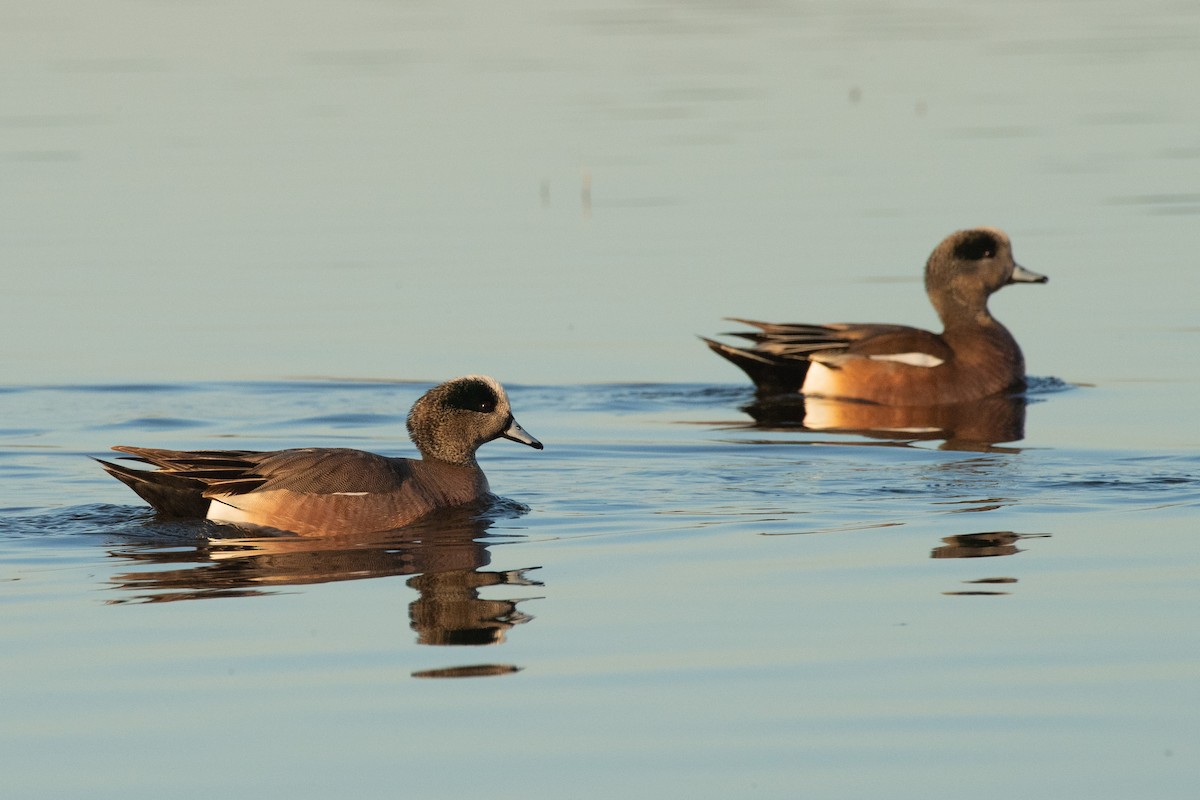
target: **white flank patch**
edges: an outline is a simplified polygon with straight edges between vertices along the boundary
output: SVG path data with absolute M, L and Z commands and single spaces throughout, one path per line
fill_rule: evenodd
M 833 371 L 820 362 L 812 361 L 810 365 L 800 392 L 806 395 L 819 395 L 834 396 L 838 394 L 834 382 Z
M 869 360 L 895 362 L 917 367 L 930 368 L 936 367 L 944 363 L 944 360 L 930 354 L 921 352 L 909 352 L 881 355 L 868 355 Z
M 234 523 L 248 523 L 253 524 L 248 514 L 240 509 L 226 504 L 217 498 L 213 498 L 210 503 L 207 518 L 214 521 Z

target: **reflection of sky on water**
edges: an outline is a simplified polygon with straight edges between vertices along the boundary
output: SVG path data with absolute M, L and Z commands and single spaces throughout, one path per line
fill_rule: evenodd
M 0 373 L 1 582 L 5 657 L 0 766 L 15 795 L 164 797 L 181 786 L 209 795 L 492 797 L 873 797 L 1043 796 L 1061 784 L 1088 798 L 1189 796 L 1195 785 L 1195 614 L 1197 596 L 1196 271 L 1187 248 L 1199 210 L 1200 112 L 1189 77 L 1200 73 L 1200 10 L 1187 3 L 642 3 L 166 3 L 68 1 L 0 5 Z M 520 419 L 548 445 L 536 459 L 498 446 L 480 452 L 494 489 L 531 510 L 431 541 L 398 537 L 343 548 L 277 540 L 164 542 L 136 500 L 86 458 L 116 443 L 275 448 L 308 444 L 409 453 L 402 420 L 420 384 L 266 380 L 288 376 L 436 379 L 480 370 L 509 384 Z M 998 294 L 992 308 L 1023 344 L 1034 385 L 1027 402 L 985 419 L 825 419 L 832 429 L 806 430 L 784 416 L 753 421 L 743 377 L 693 337 L 728 329 L 720 317 L 936 324 L 919 279 L 927 253 L 950 229 L 979 223 L 1006 227 L 1023 264 L 1052 276 L 1048 288 Z
M 895 438 L 806 429 L 787 419 L 763 427 L 742 412 L 753 391 L 730 384 L 516 386 L 513 405 L 548 446 L 542 454 L 498 444 L 480 452 L 494 490 L 516 502 L 483 519 L 448 517 L 409 530 L 352 540 L 245 537 L 213 524 L 163 524 L 87 458 L 117 441 L 261 448 L 306 444 L 407 452 L 402 413 L 425 387 L 413 383 L 292 381 L 7 388 L 0 395 L 0 473 L 7 491 L 0 506 L 0 631 L 7 646 L 0 702 L 10 723 L 0 730 L 6 781 L 15 795 L 93 796 L 98 785 L 129 798 L 169 796 L 182 775 L 214 796 L 236 796 L 261 780 L 293 797 L 334 796 L 354 785 L 370 796 L 393 796 L 398 785 L 423 797 L 544 795 L 569 797 L 658 796 L 795 796 L 798 785 L 821 797 L 873 796 L 882 782 L 898 797 L 950 797 L 983 785 L 985 797 L 1036 796 L 1065 773 L 1092 798 L 1124 797 L 1131 775 L 1144 796 L 1184 796 L 1194 785 L 1190 760 L 1157 761 L 1148 777 L 1143 741 L 1165 742 L 1182 752 L 1194 733 L 1194 704 L 1179 702 L 1194 685 L 1195 615 L 1200 546 L 1194 534 L 1200 463 L 1192 450 L 1116 449 L 1113 438 L 1136 441 L 1144 427 L 1113 426 L 1115 412 L 1138 412 L 1136 391 L 1036 384 L 1024 417 L 1035 432 L 1003 445 L 951 450 L 921 433 Z M 501 770 L 466 768 L 463 754 L 498 760 Z M 1161 421 L 1153 429 L 1178 445 L 1180 432 Z
M 497 502 L 490 508 L 451 509 L 400 530 L 365 535 L 314 537 L 241 533 L 236 528 L 203 522 L 147 523 L 147 529 L 175 535 L 150 542 L 124 542 L 108 552 L 120 564 L 108 581 L 119 594 L 109 604 L 156 603 L 184 600 L 247 597 L 293 591 L 296 587 L 314 584 L 406 576 L 405 584 L 419 595 L 408 607 L 409 623 L 421 645 L 480 646 L 504 643 L 508 630 L 533 618 L 517 606 L 526 597 L 486 598 L 479 594 L 495 586 L 508 596 L 542 584 L 527 574 L 533 569 L 489 570 L 488 530 L 495 519 L 514 518 L 522 513 L 513 503 Z M 516 668 L 493 671 L 494 664 L 466 665 L 447 669 L 450 676 L 506 673 Z
M 0 10 L 0 75 L 7 81 L 0 123 L 0 211 L 8 288 L 0 303 L 3 369 L 14 382 L 320 375 L 439 378 L 468 371 L 492 371 L 509 382 L 741 379 L 691 337 L 720 330 L 724 314 L 819 321 L 874 320 L 933 325 L 918 279 L 925 255 L 951 229 L 985 222 L 1009 229 L 1019 260 L 1054 277 L 1049 291 L 997 297 L 993 308 L 1024 344 L 1031 373 L 1079 381 L 1175 376 L 1195 325 L 1196 272 L 1180 262 L 1176 243 L 1198 211 L 1193 177 L 1200 154 L 1200 109 L 1182 76 L 1198 72 L 1197 12 L 1190 7 L 1109 2 L 1079 9 L 1061 4 L 906 6 L 653 4 L 433 7 L 387 4 L 256 5 L 238 11 L 236 25 L 219 6 L 72 3 Z

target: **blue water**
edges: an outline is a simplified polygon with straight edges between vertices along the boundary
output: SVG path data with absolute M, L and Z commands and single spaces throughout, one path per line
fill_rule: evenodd
M 0 795 L 25 798 L 643 798 L 1195 798 L 1200 781 L 1200 540 L 1199 275 L 1192 252 L 1200 203 L 1200 6 L 1175 2 L 640 2 L 585 0 L 455 4 L 352 2 L 217 4 L 61 0 L 0 6 Z M 118 444 L 187 448 L 345 446 L 410 455 L 403 418 L 430 383 L 468 373 L 490 373 L 508 385 L 518 419 L 547 449 L 492 442 L 479 455 L 498 498 L 487 508 L 441 515 L 401 532 L 346 538 L 266 537 L 208 523 L 163 522 L 93 462 Z M 1051 282 L 1002 290 L 990 305 L 1021 343 L 1033 381 L 1026 398 L 904 430 L 807 430 L 780 407 L 755 407 L 744 377 L 695 338 L 730 329 L 725 316 L 804 322 L 869 321 L 937 326 L 920 284 L 923 260 L 955 228 L 1002 226 L 1019 261 Z
M 1061 443 L 1037 435 L 993 447 L 946 449 L 943 442 L 756 427 L 740 407 L 752 398 L 743 386 L 694 384 L 511 386 L 517 416 L 548 446 L 540 453 L 498 441 L 480 452 L 498 500 L 483 513 L 447 513 L 404 531 L 339 539 L 263 538 L 207 522 L 163 522 L 88 458 L 117 443 L 211 447 L 352 446 L 405 455 L 402 412 L 428 384 L 311 381 L 14 388 L 0 394 L 5 419 L 23 421 L 0 437 L 5 504 L 0 511 L 0 634 L 4 640 L 1 746 L 7 785 L 22 796 L 153 797 L 180 792 L 316 797 L 353 787 L 368 796 L 656 796 L 957 796 L 968 784 L 975 796 L 1050 795 L 1187 797 L 1196 784 L 1196 623 L 1200 458 L 1194 449 L 1126 450 Z M 1029 396 L 1028 425 L 1079 413 L 1092 390 L 1038 378 Z

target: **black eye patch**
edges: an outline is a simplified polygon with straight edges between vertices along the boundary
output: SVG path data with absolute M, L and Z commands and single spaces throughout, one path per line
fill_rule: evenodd
M 487 413 L 494 411 L 498 403 L 498 399 L 491 387 L 476 380 L 457 384 L 450 389 L 446 397 L 447 405 L 459 409 Z
M 994 256 L 998 250 L 998 243 L 992 234 L 981 231 L 974 231 L 966 235 L 954 248 L 954 257 L 959 260 L 976 261 Z

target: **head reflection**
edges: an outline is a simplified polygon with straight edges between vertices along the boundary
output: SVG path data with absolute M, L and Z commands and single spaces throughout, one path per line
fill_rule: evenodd
M 478 591 L 481 587 L 500 586 L 537 586 L 541 584 L 526 578 L 523 570 L 504 573 L 457 569 L 440 572 L 425 572 L 408 580 L 407 585 L 419 591 L 419 598 L 410 605 L 411 626 L 418 634 L 418 643 L 429 645 L 488 645 L 502 643 L 508 630 L 533 618 L 517 610 L 518 600 L 487 600 L 479 597 Z
M 111 580 L 115 588 L 130 595 L 110 603 L 156 602 L 269 594 L 272 590 L 290 586 L 383 577 L 411 575 L 407 585 L 419 592 L 409 609 L 410 622 L 419 643 L 434 645 L 482 645 L 502 643 L 508 630 L 533 618 L 517 609 L 517 604 L 531 597 L 497 600 L 480 598 L 479 590 L 485 587 L 542 585 L 526 576 L 528 569 L 489 572 L 490 554 L 484 536 L 500 514 L 480 515 L 478 509 L 454 509 L 436 513 L 406 528 L 366 535 L 321 537 L 275 536 L 229 538 L 237 529 L 205 523 L 187 526 L 193 537 L 198 526 L 207 538 L 183 548 L 177 535 L 169 541 L 142 542 L 109 551 L 113 557 L 138 564 L 137 570 L 115 574 Z
M 754 419 L 758 428 L 800 428 L 804 430 L 853 434 L 892 440 L 943 440 L 942 450 L 981 450 L 999 443 L 1020 441 L 1024 435 L 1026 399 L 1023 395 L 997 395 L 966 403 L 925 406 L 893 406 L 798 395 L 788 395 L 759 399 L 742 409 Z

